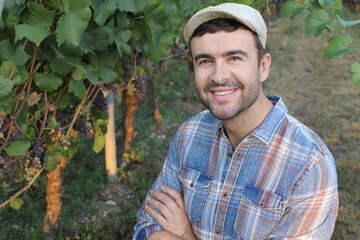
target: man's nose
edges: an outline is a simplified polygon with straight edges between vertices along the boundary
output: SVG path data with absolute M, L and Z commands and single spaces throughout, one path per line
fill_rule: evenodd
M 219 61 L 214 64 L 213 69 L 212 76 L 211 74 L 212 81 L 219 85 L 221 85 L 225 83 L 230 77 L 230 71 L 227 66 L 225 62 L 221 61 Z

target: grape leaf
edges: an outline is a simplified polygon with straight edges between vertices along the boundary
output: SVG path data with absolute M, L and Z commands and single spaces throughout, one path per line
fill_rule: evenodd
M 45 153 L 44 159 L 44 163 L 43 165 L 44 169 L 51 171 L 55 170 L 58 165 L 60 164 L 62 156 L 63 157 L 64 157 L 60 151 L 54 150 L 47 150 Z
M 85 97 L 86 93 L 86 89 L 82 81 L 76 80 L 71 80 L 71 82 L 69 84 L 69 91 L 74 93 L 74 95 L 80 99 L 83 99 Z
M 14 66 L 15 66 L 13 61 L 5 61 L 1 63 L 0 68 L 0 76 L 4 76 L 8 75 Z
M 104 148 L 105 142 L 105 135 L 101 128 L 101 126 L 105 124 L 106 126 L 107 121 L 106 121 L 99 119 L 94 123 L 94 140 L 93 151 L 97 153 L 98 153 Z
M 159 42 L 151 47 L 150 52 L 151 50 L 149 58 L 154 62 L 158 62 L 160 59 L 166 55 L 166 53 L 173 43 L 173 37 L 171 33 L 164 33 L 160 38 Z
M 30 13 L 29 20 L 29 24 L 34 25 L 36 25 L 44 27 L 48 27 L 52 26 L 53 21 L 55 13 L 54 11 L 49 10 L 45 8 L 43 4 L 39 4 L 36 2 L 29 2 L 28 7 L 28 9 Z
M 350 68 L 351 72 L 353 72 L 352 80 L 354 84 L 360 86 L 360 62 L 356 62 L 352 64 Z
M 349 48 L 349 45 L 353 42 L 352 38 L 349 35 L 343 34 L 339 35 L 335 35 L 328 40 L 328 45 L 324 50 L 324 56 L 326 59 L 330 59 L 336 56 L 344 55 L 349 52 L 354 50 L 354 48 Z
M 117 6 L 115 0 L 109 0 L 105 1 L 99 0 L 92 0 L 92 6 L 94 10 L 94 21 L 100 25 L 104 25 L 109 16 L 114 13 L 117 8 Z
M 39 94 L 35 92 L 34 92 L 30 94 L 26 100 L 26 102 L 27 102 L 29 106 L 34 106 L 32 105 L 38 104 L 38 103 L 41 99 L 41 95 L 43 94 Z
M 16 41 L 20 40 L 25 37 L 29 39 L 29 40 L 33 42 L 38 46 L 39 46 L 42 41 L 50 34 L 50 31 L 45 27 L 44 27 L 37 25 L 23 24 L 19 24 L 15 26 L 15 41 Z
M 66 2 L 65 9 L 66 11 L 71 10 L 80 10 L 85 8 L 89 6 L 90 2 L 90 0 L 62 0 L 62 2 Z
M 318 0 L 319 4 L 324 7 L 326 7 L 330 6 L 336 2 L 336 0 Z
M 80 41 L 82 36 L 86 28 L 91 17 L 91 11 L 89 7 L 76 11 L 70 10 L 63 15 L 59 20 L 58 25 L 56 30 L 56 34 L 58 45 L 59 46 L 65 42 L 71 45 L 79 46 Z
M 24 201 L 20 198 L 15 198 L 11 200 L 10 203 L 10 207 L 16 210 L 20 209 L 24 203 Z
M 298 14 L 302 13 L 308 6 L 305 6 L 299 3 L 300 2 L 291 1 L 287 1 L 282 5 L 281 9 L 281 13 L 283 17 L 291 18 L 291 19 L 295 18 Z
M 100 77 L 104 83 L 108 83 L 115 82 L 117 77 L 117 73 L 115 72 L 111 69 L 107 67 L 102 67 L 99 69 Z
M 10 40 L 8 39 L 4 39 L 6 40 L 0 41 L 0 61 L 4 61 L 9 60 L 12 58 L 13 52 L 12 46 Z
M 337 15 L 337 18 L 341 25 L 345 28 L 350 27 L 355 25 L 360 24 L 360 19 L 351 21 L 346 21 L 340 18 L 341 17 Z
M 26 153 L 30 147 L 30 141 L 26 140 L 16 140 L 18 141 L 13 141 L 8 144 L 10 145 L 5 148 L 6 153 L 10 156 L 18 156 L 22 155 Z
M 148 4 L 147 1 L 141 0 L 130 0 L 132 1 L 126 0 L 116 0 L 117 6 L 119 10 L 128 12 L 137 13 L 144 11 L 144 10 Z
M 16 66 L 18 67 L 24 65 L 26 63 L 30 56 L 27 54 L 26 53 L 22 47 L 20 46 L 18 46 L 15 52 L 14 57 L 14 61 Z
M 323 10 L 321 9 L 316 9 L 312 11 L 305 20 L 305 30 L 306 34 L 311 34 L 313 33 L 315 37 L 319 36 L 323 30 L 327 27 L 330 27 L 332 22 L 333 21 L 329 20 L 328 14 Z
M 37 86 L 43 90 L 47 91 L 48 92 L 53 91 L 59 88 L 63 82 L 63 80 L 55 74 L 41 73 L 35 73 L 34 76 L 34 81 L 36 85 Z
M 9 80 L 2 77 L 0 77 L 0 97 L 2 97 L 6 96 L 11 92 L 13 87 L 15 83 L 14 81 Z

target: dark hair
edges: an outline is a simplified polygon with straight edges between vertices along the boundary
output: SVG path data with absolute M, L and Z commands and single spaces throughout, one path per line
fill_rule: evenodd
M 215 19 L 213 19 L 206 22 L 197 27 L 190 39 L 189 43 L 193 37 L 203 36 L 204 34 L 209 33 L 214 33 L 218 31 L 222 31 L 231 32 L 235 31 L 238 29 L 242 29 L 249 30 L 253 35 L 256 44 L 258 61 L 258 65 L 260 66 L 261 60 L 263 56 L 266 52 L 262 45 L 260 40 L 256 33 L 254 32 L 246 26 L 239 22 L 233 19 L 219 18 Z

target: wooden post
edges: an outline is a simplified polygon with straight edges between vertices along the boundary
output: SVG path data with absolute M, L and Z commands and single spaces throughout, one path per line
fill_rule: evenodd
M 116 146 L 115 123 L 115 113 L 114 94 L 112 91 L 108 90 L 103 90 L 103 93 L 106 98 L 107 102 L 108 110 L 108 127 L 107 132 L 105 136 L 105 160 L 107 175 L 107 179 L 109 183 L 112 183 L 116 181 L 118 177 L 117 172 L 117 165 Z

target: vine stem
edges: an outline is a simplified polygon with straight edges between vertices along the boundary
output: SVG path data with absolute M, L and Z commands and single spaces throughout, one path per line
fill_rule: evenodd
M 44 169 L 42 167 L 35 175 L 29 183 L 16 193 L 7 200 L 4 202 L 0 204 L 0 208 L 2 208 L 8 204 L 14 199 L 16 198 L 25 191 L 29 188 L 31 187 L 31 186 L 34 182 L 40 175 L 41 173 Z
M 44 131 L 45 126 L 46 124 L 49 108 L 48 100 L 47 96 L 47 92 L 45 90 L 44 92 L 44 96 L 45 106 L 44 117 L 42 121 L 40 131 L 38 136 L 39 136 L 40 139 L 41 137 L 41 136 Z
M 86 98 L 85 96 L 80 104 L 79 104 L 73 117 L 65 136 L 68 137 L 69 137 L 74 124 L 75 124 L 75 122 L 82 109 L 82 107 L 84 104 L 86 100 Z M 91 87 L 91 85 L 90 85 L 87 90 L 86 95 L 87 96 L 90 91 Z

